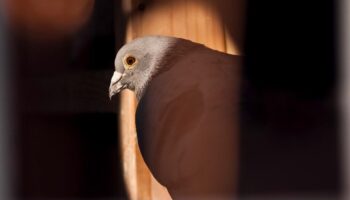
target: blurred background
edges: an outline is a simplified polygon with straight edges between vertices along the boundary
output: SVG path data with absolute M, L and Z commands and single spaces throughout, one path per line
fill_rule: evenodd
M 122 177 L 120 153 L 118 146 L 117 101 L 110 101 L 108 97 L 108 87 L 113 69 L 114 58 L 117 50 L 124 43 L 124 21 L 119 2 L 111 0 L 80 0 L 76 1 L 62 0 L 45 1 L 39 0 L 12 0 L 7 2 L 5 12 L 7 35 L 6 39 L 7 45 L 6 51 L 9 63 L 11 106 L 13 137 L 13 151 L 10 156 L 14 158 L 13 180 L 15 197 L 19 199 L 83 199 L 88 198 L 105 199 L 125 199 L 126 195 Z
M 239 196 L 245 198 L 283 197 L 328 198 L 335 199 L 340 196 L 344 174 L 341 147 L 339 96 L 340 73 L 338 59 L 337 35 L 339 2 L 330 0 L 287 1 L 233 0 L 224 1 L 196 0 L 165 1 L 157 0 L 8 0 L 1 2 L 0 24 L 1 52 L 1 124 L 1 162 L 3 167 L 0 174 L 1 192 L 16 199 L 124 199 L 128 197 L 139 199 L 155 199 L 153 194 L 138 190 L 138 195 L 129 195 L 135 186 L 125 181 L 123 148 L 119 110 L 126 106 L 125 101 L 134 103 L 131 98 L 109 100 L 108 95 L 109 82 L 112 75 L 114 58 L 117 51 L 126 41 L 144 34 L 173 34 L 198 41 L 218 50 L 244 56 L 242 78 L 240 122 L 241 127 L 239 173 Z M 142 188 L 146 184 L 142 176 L 136 174 L 136 188 Z M 167 26 L 162 15 L 172 13 L 170 17 L 174 25 Z M 137 167 L 135 173 L 148 173 Z

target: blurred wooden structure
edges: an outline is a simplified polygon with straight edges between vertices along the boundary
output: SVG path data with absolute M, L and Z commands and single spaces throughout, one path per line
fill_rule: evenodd
M 25 1 L 19 0 L 13 0 L 9 1 L 6 1 L 5 6 L 9 20 L 12 26 L 19 28 L 27 34 L 36 39 L 41 39 L 44 37 L 47 39 L 52 39 L 66 37 L 77 32 L 79 30 L 89 21 L 93 12 L 95 4 L 95 0 L 77 0 L 73 1 L 67 0 L 53 0 L 49 1 L 41 0 L 29 0 Z
M 240 54 L 242 45 L 242 36 L 244 8 L 243 0 L 234 0 L 230 1 L 220 0 L 155 0 L 151 1 L 133 0 L 124 0 L 122 2 L 124 11 L 128 17 L 126 36 L 126 41 L 145 35 L 166 35 L 189 39 L 196 42 L 204 44 L 213 49 L 232 54 Z M 124 176 L 126 184 L 127 191 L 131 200 L 140 200 L 144 199 L 149 200 L 162 200 L 171 199 L 166 189 L 157 182 L 152 176 L 144 162 L 138 148 L 134 118 L 137 104 L 133 93 L 129 91 L 123 91 L 121 95 L 120 125 L 120 137 L 122 152 Z

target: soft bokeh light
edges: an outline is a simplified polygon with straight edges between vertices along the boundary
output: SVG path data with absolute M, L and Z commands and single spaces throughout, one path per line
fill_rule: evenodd
M 83 25 L 84 25 L 91 15 L 94 4 L 94 0 L 49 0 L 51 1 L 43 0 L 12 0 L 7 2 L 7 13 L 12 25 L 17 28 L 24 29 L 26 33 L 36 36 L 43 37 L 61 36 L 74 33 Z

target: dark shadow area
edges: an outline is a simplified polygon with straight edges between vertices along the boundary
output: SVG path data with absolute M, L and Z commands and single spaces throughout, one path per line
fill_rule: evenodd
M 119 2 L 111 0 L 97 0 L 94 5 L 93 12 L 89 20 L 77 33 L 56 39 L 47 40 L 40 37 L 29 37 L 24 30 L 20 30 L 15 27 L 11 28 L 11 51 L 13 72 L 16 79 L 15 83 L 16 127 L 16 181 L 15 196 L 19 199 L 125 199 L 126 195 L 121 166 L 117 119 L 118 101 L 109 101 L 108 92 L 109 83 L 114 69 L 114 60 L 116 52 L 124 42 L 125 30 L 125 20 L 120 9 Z
M 247 15 L 245 47 L 245 60 L 243 72 L 243 82 L 241 108 L 241 146 L 240 177 L 239 181 L 240 195 L 244 197 L 255 196 L 268 196 L 324 198 L 329 198 L 333 199 L 339 196 L 340 188 L 340 159 L 338 118 L 336 94 L 337 90 L 337 78 L 338 66 L 336 60 L 336 21 L 335 14 L 336 2 L 331 0 L 311 1 L 269 1 L 247 0 Z

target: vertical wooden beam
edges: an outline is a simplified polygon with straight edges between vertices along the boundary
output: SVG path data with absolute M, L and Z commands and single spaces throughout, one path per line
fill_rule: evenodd
M 134 94 L 130 91 L 123 91 L 120 96 L 120 113 L 119 117 L 120 131 L 121 151 L 121 155 L 123 166 L 123 170 L 124 178 L 129 199 L 138 199 L 138 181 L 136 176 L 137 172 L 136 165 L 136 155 L 135 150 L 137 138 L 136 137 L 136 131 L 134 121 L 132 120 L 134 115 L 136 106 L 134 98 L 135 100 Z
M 236 44 L 232 38 L 232 30 L 225 27 L 226 20 L 221 19 L 232 17 L 233 13 L 226 7 L 228 3 L 224 0 L 211 1 L 209 0 L 155 0 L 142 2 L 142 0 L 125 0 L 123 4 L 126 10 L 131 15 L 128 20 L 126 41 L 146 35 L 165 35 L 179 37 L 189 39 L 196 42 L 202 43 L 211 48 L 224 52 L 228 52 L 232 54 L 239 54 L 240 51 L 239 44 Z M 120 128 L 120 133 L 124 173 L 127 191 L 131 200 L 137 200 L 141 199 L 146 200 L 164 200 L 171 199 L 165 188 L 157 182 L 149 171 L 142 158 L 137 143 L 135 124 L 135 119 L 136 101 L 134 95 L 129 91 L 121 92 Z M 229 5 L 243 5 L 241 0 L 233 0 L 236 4 L 229 3 Z M 140 4 L 144 4 L 144 9 L 136 9 Z M 231 27 L 231 21 L 226 25 Z M 234 9 L 236 10 L 243 9 L 243 7 Z M 224 9 L 224 12 L 219 11 Z

